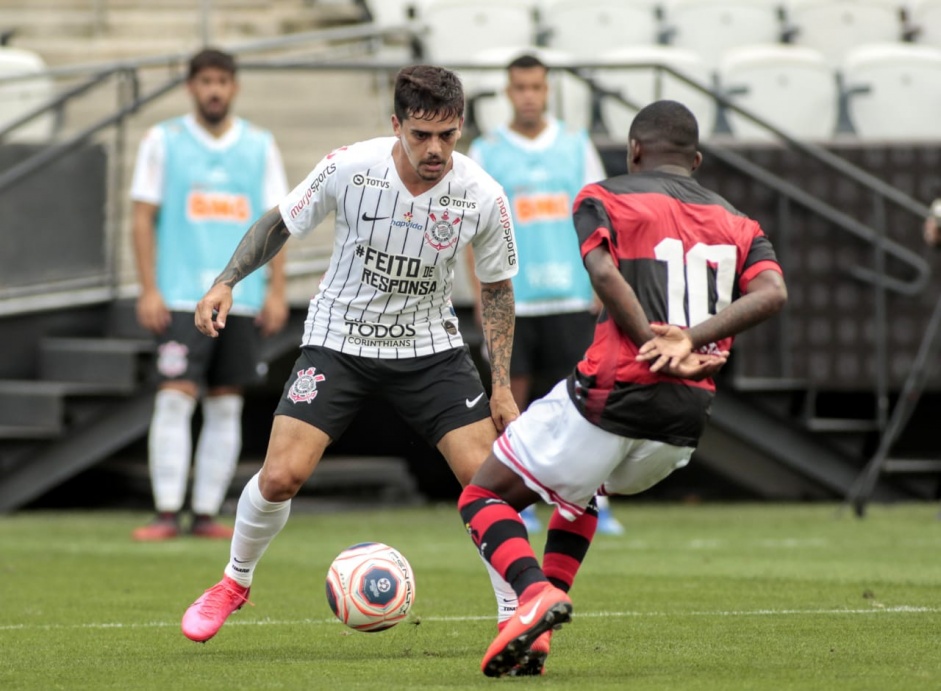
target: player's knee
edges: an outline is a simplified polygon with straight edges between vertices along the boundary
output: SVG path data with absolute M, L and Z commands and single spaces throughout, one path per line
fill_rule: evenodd
M 259 488 L 263 497 L 267 500 L 272 502 L 285 501 L 295 496 L 307 479 L 307 475 L 295 471 L 291 468 L 286 466 L 270 466 L 266 464 L 259 477 Z

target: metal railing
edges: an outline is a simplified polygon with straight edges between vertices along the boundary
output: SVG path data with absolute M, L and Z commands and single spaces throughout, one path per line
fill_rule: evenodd
M 889 381 L 887 371 L 888 293 L 912 296 L 926 288 L 932 272 L 925 258 L 887 237 L 887 205 L 899 207 L 920 221 L 929 211 L 922 203 L 821 146 L 796 139 L 709 86 L 698 82 L 671 67 L 657 64 L 612 65 L 607 63 L 579 62 L 563 68 L 590 85 L 595 92 L 637 111 L 641 105 L 623 94 L 604 88 L 596 77 L 605 68 L 655 70 L 660 79 L 670 77 L 712 97 L 720 110 L 733 111 L 776 136 L 784 145 L 808 157 L 836 174 L 859 185 L 872 195 L 874 223 L 869 226 L 796 185 L 746 159 L 731 148 L 704 141 L 701 147 L 707 154 L 774 191 L 779 197 L 779 219 L 784 219 L 794 205 L 825 219 L 839 232 L 848 233 L 872 246 L 872 265 L 851 267 L 851 276 L 872 286 L 873 294 L 877 365 L 875 392 L 877 402 L 876 419 L 880 430 L 885 428 L 889 404 Z M 46 76 L 61 77 L 85 76 L 87 80 L 19 119 L 17 125 L 50 110 L 58 110 L 114 77 L 122 94 L 118 110 L 33 157 L 0 174 L 0 195 L 16 182 L 43 169 L 46 165 L 109 127 L 115 127 L 116 147 L 120 152 L 125 145 L 124 127 L 127 117 L 179 86 L 183 79 L 182 68 L 189 55 L 180 53 L 125 61 L 71 66 L 49 70 Z M 318 44 L 347 45 L 350 53 L 364 50 L 365 43 L 387 36 L 417 35 L 410 26 L 381 28 L 370 24 L 307 32 L 231 46 L 229 50 L 240 56 L 240 69 L 248 71 L 318 70 L 393 73 L 402 65 L 367 59 L 346 59 L 342 50 L 333 50 L 329 56 L 250 58 L 256 54 Z M 175 73 L 148 93 L 139 93 L 139 70 L 156 67 L 169 68 Z M 446 65 L 458 70 L 503 69 L 503 66 L 468 63 Z M 112 184 L 112 204 L 120 205 L 122 184 Z M 887 268 L 889 258 L 902 268 L 904 275 L 888 275 Z M 789 362 L 783 349 L 780 354 L 781 376 L 788 376 Z M 304 271 L 319 271 L 323 265 L 306 259 Z M 116 180 L 123 181 L 123 163 L 117 160 Z M 113 230 L 108 235 L 113 245 L 119 235 Z M 110 214 L 114 220 L 122 217 L 117 209 Z M 787 223 L 779 223 L 782 233 L 787 233 Z M 49 286 L 37 286 L 39 295 Z

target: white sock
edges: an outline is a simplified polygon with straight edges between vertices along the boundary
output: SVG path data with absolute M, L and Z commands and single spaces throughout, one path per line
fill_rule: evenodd
M 515 612 L 518 606 L 518 599 L 516 593 L 512 588 L 486 560 L 480 555 L 487 569 L 492 585 L 497 604 L 497 616 L 498 624 L 509 620 Z
M 610 506 L 608 497 L 604 495 L 599 494 L 595 496 L 596 505 L 599 511 L 605 511 L 609 510 Z
M 243 490 L 239 500 L 230 552 L 230 560 L 225 570 L 225 574 L 246 588 L 251 585 L 255 567 L 269 545 L 287 522 L 290 512 L 291 499 L 281 502 L 270 502 L 261 495 L 257 473 L 248 482 Z
M 194 514 L 214 516 L 218 514 L 236 469 L 241 448 L 241 419 L 243 400 L 241 395 L 223 395 L 205 398 L 202 405 L 203 423 L 196 449 L 194 465 L 194 479 L 191 503 Z
M 162 389 L 157 392 L 148 437 L 149 468 L 155 507 L 158 512 L 178 512 L 183 507 L 190 465 L 192 444 L 191 421 L 196 402 L 192 397 L 174 389 Z

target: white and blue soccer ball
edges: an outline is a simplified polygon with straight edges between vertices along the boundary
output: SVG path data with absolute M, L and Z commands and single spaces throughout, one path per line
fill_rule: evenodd
M 415 585 L 413 572 L 408 562 L 402 554 L 386 544 L 372 542 L 356 544 L 342 551 L 331 564 L 326 580 L 326 595 L 329 606 L 338 619 L 349 627 L 359 631 L 370 632 L 382 631 L 392 627 L 407 617 L 415 598 Z

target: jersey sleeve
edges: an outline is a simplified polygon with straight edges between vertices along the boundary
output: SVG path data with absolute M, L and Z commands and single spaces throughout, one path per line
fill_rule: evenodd
M 611 222 L 606 207 L 597 194 L 599 187 L 593 183 L 584 187 L 576 198 L 574 205 L 573 219 L 580 247 L 581 254 L 583 258 L 593 250 L 602 245 L 607 246 L 609 251 L 613 253 L 616 245 L 616 239 L 612 231 Z
M 287 228 L 294 235 L 303 236 L 317 226 L 331 212 L 337 209 L 336 192 L 337 160 L 328 156 L 321 160 L 302 182 L 280 200 L 279 210 Z
M 481 218 L 482 228 L 472 240 L 475 262 L 475 272 L 479 280 L 484 283 L 492 283 L 511 278 L 517 274 L 518 268 L 515 234 L 507 197 L 502 189 L 492 204 L 488 218 Z
M 265 209 L 270 209 L 278 205 L 288 192 L 288 185 L 282 157 L 279 149 L 273 136 L 269 136 L 265 166 L 264 191 L 263 189 Z
M 750 244 L 745 253 L 745 257 L 739 279 L 738 285 L 740 292 L 745 292 L 748 283 L 760 273 L 766 270 L 771 270 L 783 274 L 783 271 L 777 259 L 776 254 L 770 241 L 756 222 L 752 221 L 753 233 Z
M 160 127 L 153 127 L 147 133 L 140 143 L 134 169 L 130 193 L 130 197 L 134 201 L 144 202 L 159 206 L 163 200 L 163 192 L 165 153 L 165 142 L 163 131 Z

